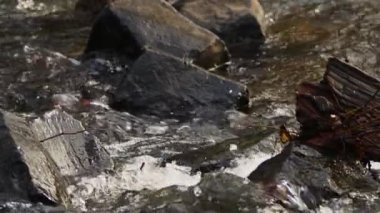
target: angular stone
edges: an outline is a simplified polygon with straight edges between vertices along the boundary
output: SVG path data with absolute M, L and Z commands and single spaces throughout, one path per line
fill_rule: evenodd
M 32 129 L 38 141 L 42 142 L 42 146 L 51 157 L 58 167 L 62 175 L 66 176 L 81 175 L 85 173 L 89 173 L 97 170 L 112 169 L 113 165 L 109 155 L 103 147 L 99 143 L 98 139 L 86 132 L 80 121 L 75 119 L 67 113 L 57 110 L 53 110 L 53 111 L 46 113 L 43 118 L 36 119 L 32 124 Z
M 255 40 L 262 41 L 264 40 L 265 22 L 264 12 L 258 0 L 179 0 L 173 4 L 176 9 L 197 24 L 213 32 L 219 36 L 228 44 L 236 43 L 247 40 Z
M 191 64 L 187 64 L 177 58 L 165 53 L 147 50 L 135 63 L 114 95 L 114 104 L 128 111 L 139 113 L 147 113 L 162 116 L 169 116 L 180 117 L 189 115 L 194 110 L 201 107 L 211 107 L 216 110 L 224 110 L 234 108 L 242 108 L 247 107 L 248 101 L 248 93 L 246 87 L 240 84 L 216 75 L 212 74 L 201 68 Z
M 25 119 L 14 114 L 2 111 L 1 113 L 0 135 L 1 139 L 0 148 L 0 192 L 23 199 L 28 200 L 47 203 L 58 202 L 68 203 L 68 197 L 65 190 L 65 183 L 61 177 L 58 169 L 52 159 L 47 156 L 40 144 L 36 142 L 35 137 L 30 127 Z
M 117 0 L 112 3 L 102 11 L 93 27 L 85 52 L 88 53 L 92 51 L 114 51 L 123 53 L 134 59 L 138 58 L 146 48 L 157 49 L 175 56 L 192 60 L 198 65 L 207 68 L 222 64 L 229 60 L 229 54 L 225 46 L 224 42 L 211 32 L 202 28 L 183 16 L 173 8 L 170 4 L 163 0 Z
M 83 175 L 85 172 L 93 174 L 100 170 L 111 168 L 113 165 L 109 155 L 92 137 L 86 134 L 80 122 L 76 120 L 66 113 L 56 110 L 45 114 L 44 119 L 37 119 L 33 121 L 28 117 L 19 116 L 15 114 L 3 111 L 0 112 L 0 192 L 0 196 L 6 196 L 12 199 L 20 199 L 26 201 L 37 202 L 41 202 L 48 205 L 59 203 L 69 207 L 70 199 L 67 193 L 66 189 L 71 180 L 67 176 L 76 176 Z

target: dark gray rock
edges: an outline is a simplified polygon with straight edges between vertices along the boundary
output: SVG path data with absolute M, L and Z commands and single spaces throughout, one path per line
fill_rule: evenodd
M 99 57 L 82 63 L 79 61 L 65 56 L 57 52 L 50 51 L 42 48 L 36 48 L 28 46 L 24 46 L 22 54 L 9 60 L 14 66 L 8 68 L 0 69 L 0 75 L 3 76 L 0 80 L 0 87 L 4 92 L 0 97 L 0 107 L 9 111 L 24 112 L 31 112 L 41 114 L 56 107 L 62 108 L 69 112 L 77 112 L 89 109 L 80 102 L 85 98 L 89 101 L 95 99 L 103 99 L 106 104 L 108 103 L 108 95 L 115 90 L 125 75 L 125 67 L 131 62 L 122 60 L 122 57 L 112 60 L 104 59 Z
M 215 110 L 224 110 L 234 108 L 243 108 L 247 107 L 248 101 L 248 93 L 246 87 L 235 82 L 210 73 L 192 64 L 186 64 L 177 58 L 164 53 L 148 50 L 137 60 L 114 95 L 113 104 L 127 111 L 139 113 L 148 113 L 160 116 L 165 116 L 182 117 L 187 116 L 195 109 L 201 107 L 211 107 Z
M 232 44 L 242 42 L 248 40 L 264 41 L 265 23 L 264 12 L 260 4 L 257 0 L 184 0 L 180 0 L 174 3 L 174 7 L 185 16 L 192 20 L 197 24 L 213 32 L 223 39 L 228 44 Z
M 320 153 L 309 147 L 302 145 L 296 145 L 292 142 L 277 156 L 264 162 L 254 171 L 248 177 L 252 182 L 261 184 L 266 188 L 268 193 L 286 207 L 291 209 L 303 211 L 317 208 L 322 204 L 322 200 L 328 200 L 334 198 L 339 197 L 354 191 L 358 191 L 368 193 L 376 193 L 380 186 L 362 166 L 356 162 L 339 160 L 321 155 Z
M 146 50 L 143 56 L 137 60 L 135 64 L 129 59 L 122 55 L 114 55 L 110 58 L 103 54 L 94 54 L 94 57 L 83 63 L 51 51 L 25 46 L 25 56 L 15 59 L 20 65 L 17 70 L 28 70 L 13 74 L 14 69 L 1 69 L 0 73 L 5 76 L 1 80 L 0 86 L 6 92 L 0 99 L 0 106 L 8 110 L 23 112 L 33 112 L 41 114 L 55 107 L 60 107 L 69 112 L 77 112 L 89 110 L 83 103 L 90 102 L 96 100 L 115 106 L 124 111 L 135 112 L 165 116 L 179 116 L 188 115 L 198 107 L 211 107 L 213 112 L 233 108 L 245 108 L 248 102 L 246 89 L 242 85 L 207 72 L 201 68 L 164 53 Z M 160 76 L 152 75 L 154 73 Z
M 209 31 L 199 27 L 176 11 L 170 4 L 162 0 L 117 0 L 112 3 L 102 11 L 93 27 L 85 52 L 110 50 L 125 54 L 134 59 L 139 57 L 147 47 L 160 50 L 181 58 L 187 58 L 194 61 L 194 63 L 205 68 L 208 68 L 225 63 L 229 59 L 229 55 L 224 43 L 215 35 Z

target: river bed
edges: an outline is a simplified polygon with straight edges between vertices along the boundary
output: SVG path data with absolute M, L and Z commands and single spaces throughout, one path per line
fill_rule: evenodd
M 73 207 L 77 210 L 92 212 L 138 212 L 143 211 L 180 212 L 196 212 L 209 210 L 230 212 L 238 210 L 243 212 L 284 210 L 282 206 L 275 203 L 257 208 L 256 204 L 250 202 L 260 190 L 248 184 L 247 176 L 262 162 L 279 153 L 284 146 L 278 142 L 278 126 L 283 124 L 292 130 L 298 130 L 298 124 L 295 118 L 295 88 L 303 81 L 318 81 L 322 78 L 328 57 L 333 56 L 343 58 L 374 75 L 379 75 L 380 3 L 375 0 L 356 1 L 352 0 L 311 0 L 268 0 L 262 2 L 268 24 L 266 41 L 257 52 L 257 47 L 252 47 L 252 52 L 247 52 L 250 48 L 245 47 L 241 57 L 232 56 L 232 64 L 224 75 L 249 86 L 251 106 L 248 115 L 234 110 L 225 112 L 224 117 L 217 122 L 196 118 L 184 123 L 174 119 L 163 120 L 147 116 L 139 117 L 128 113 L 102 109 L 94 113 L 80 113 L 76 115 L 90 132 L 97 135 L 115 162 L 116 168 L 114 172 L 104 172 L 93 177 L 83 177 L 76 180 L 77 184 L 69 186 L 68 191 L 72 197 Z M 0 4 L 0 68 L 3 77 L 0 81 L 0 88 L 5 92 L 10 86 L 9 82 L 20 81 L 30 78 L 29 68 L 24 59 L 34 60 L 32 56 L 27 55 L 27 48 L 46 49 L 52 52 L 72 59 L 75 63 L 79 62 L 91 30 L 91 20 L 76 17 L 72 10 L 74 1 L 63 1 L 59 4 L 47 1 L 40 4 L 32 1 L 20 0 L 16 2 L 2 0 Z M 346 197 L 328 200 L 319 208 L 319 212 L 354 212 L 359 210 L 362 203 L 355 205 L 347 205 L 353 201 Z M 191 155 L 177 158 L 162 165 L 165 160 L 175 155 L 199 149 L 205 149 L 198 155 Z M 0 202 L 0 208 L 17 211 L 23 203 Z M 374 196 L 368 210 L 375 209 L 380 210 L 379 197 Z M 1 108 L 20 110 L 3 104 L 4 97 L 0 97 Z M 207 170 L 210 166 L 217 166 L 205 175 L 201 175 L 201 171 Z M 37 209 L 42 207 L 37 205 L 32 207 Z M 47 57 L 43 60 L 55 60 Z M 307 211 L 300 206 L 299 210 Z M 228 183 L 230 187 L 222 187 Z

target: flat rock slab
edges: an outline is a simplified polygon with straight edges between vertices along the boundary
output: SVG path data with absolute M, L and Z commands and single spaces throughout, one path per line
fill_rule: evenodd
M 189 115 L 194 110 L 201 107 L 212 107 L 216 110 L 224 110 L 234 108 L 243 108 L 247 106 L 248 102 L 248 93 L 246 87 L 240 84 L 210 73 L 203 69 L 195 65 L 187 64 L 175 57 L 164 53 L 148 50 L 137 60 L 116 93 L 114 102 L 120 107 L 128 111 L 135 112 L 149 113 L 159 116 L 167 116 L 180 117 Z
M 40 202 L 49 201 L 57 202 L 61 201 L 67 203 L 65 192 L 65 185 L 60 176 L 58 169 L 50 158 L 44 152 L 40 144 L 36 142 L 35 137 L 27 121 L 23 118 L 11 113 L 5 112 L 1 112 L 0 137 L 1 137 L 0 172 L 1 179 L 0 183 L 1 193 L 9 194 L 12 197 L 18 197 L 22 199 L 31 200 Z
M 98 139 L 86 132 L 80 121 L 75 119 L 67 113 L 58 110 L 54 110 L 45 114 L 43 118 L 36 119 L 32 124 L 33 131 L 38 141 L 41 142 L 42 146 L 52 158 L 59 169 L 61 174 L 65 176 L 80 175 L 86 173 L 90 173 L 96 170 L 112 169 L 113 166 L 110 157 L 104 148 L 99 144 Z
M 93 27 L 85 53 L 93 51 L 103 51 L 108 50 L 121 52 L 134 59 L 139 57 L 147 47 L 159 50 L 181 58 L 187 58 L 194 61 L 195 64 L 207 68 L 222 64 L 229 60 L 229 54 L 223 41 L 219 39 L 216 35 L 205 29 L 195 24 L 175 10 L 170 4 L 162 0 L 116 0 L 102 11 Z
M 239 42 L 246 40 L 264 40 L 265 22 L 264 12 L 258 0 L 181 0 L 174 2 L 174 6 L 179 12 L 193 21 L 197 24 L 213 32 L 219 36 L 228 44 Z
M 54 110 L 45 114 L 43 118 L 39 118 L 35 120 L 4 111 L 0 111 L 0 135 L 1 139 L 0 148 L 0 196 L 4 194 L 10 197 L 35 202 L 40 202 L 50 205 L 56 203 L 60 203 L 66 206 L 70 206 L 70 199 L 65 188 L 71 183 L 67 176 L 77 176 L 87 174 L 96 174 L 97 171 L 108 169 L 112 169 L 113 165 L 109 155 L 100 145 L 95 138 L 86 133 L 81 123 L 66 113 L 58 110 Z

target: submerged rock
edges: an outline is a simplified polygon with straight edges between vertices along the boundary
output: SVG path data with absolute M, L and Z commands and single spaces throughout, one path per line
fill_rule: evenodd
M 158 212 L 241 212 L 257 212 L 260 208 L 273 205 L 269 197 L 265 195 L 265 191 L 257 186 L 242 178 L 233 175 L 221 174 L 206 174 L 198 185 L 188 188 L 173 186 L 156 191 L 145 190 L 138 193 L 131 191 L 126 192 L 119 198 L 112 212 L 127 212 L 143 211 L 149 212 L 153 211 Z
M 77 94 L 89 79 L 88 74 L 88 69 L 82 65 L 79 61 L 67 57 L 57 52 L 50 51 L 42 48 L 36 48 L 25 45 L 22 50 L 22 55 L 11 59 L 10 61 L 14 66 L 0 70 L 0 74 L 8 76 L 0 79 L 0 86 L 4 93 L 0 99 L 0 104 L 1 108 L 12 111 L 42 113 L 53 108 L 55 94 Z
M 219 36 L 228 44 L 232 44 L 247 41 L 264 41 L 265 23 L 264 12 L 258 0 L 180 0 L 174 3 L 174 7 L 185 16 L 192 20 L 197 24 L 213 32 Z
M 159 116 L 166 116 L 181 117 L 189 115 L 192 111 L 200 107 L 211 107 L 215 110 L 225 110 L 233 108 L 245 108 L 248 104 L 248 93 L 246 87 L 240 84 L 210 73 L 195 65 L 183 63 L 180 59 L 164 53 L 150 50 L 147 50 L 134 64 L 123 81 L 115 92 L 113 102 L 117 107 L 130 112 L 144 113 L 153 114 Z
M 162 0 L 118 0 L 113 2 L 106 8 L 102 11 L 93 27 L 85 53 L 96 51 L 113 51 L 125 54 L 131 58 L 136 59 L 143 53 L 143 49 L 150 48 L 159 50 L 180 58 L 194 61 L 194 63 L 205 68 L 208 68 L 225 63 L 229 59 L 229 55 L 224 43 L 215 35 L 209 31 L 197 26 L 179 13 L 168 3 Z
M 193 173 L 200 172 L 203 174 L 231 167 L 233 167 L 234 162 L 232 161 L 241 154 L 248 149 L 253 147 L 257 148 L 256 153 L 265 153 L 266 149 L 259 143 L 265 138 L 272 134 L 274 130 L 273 129 L 265 130 L 261 130 L 258 128 L 255 132 L 251 134 L 244 137 L 231 139 L 220 142 L 214 145 L 200 148 L 195 150 L 185 151 L 182 153 L 166 158 L 162 164 L 162 166 L 169 162 L 175 162 L 180 165 L 185 165 L 191 167 Z M 231 147 L 236 147 L 237 150 L 231 149 Z

